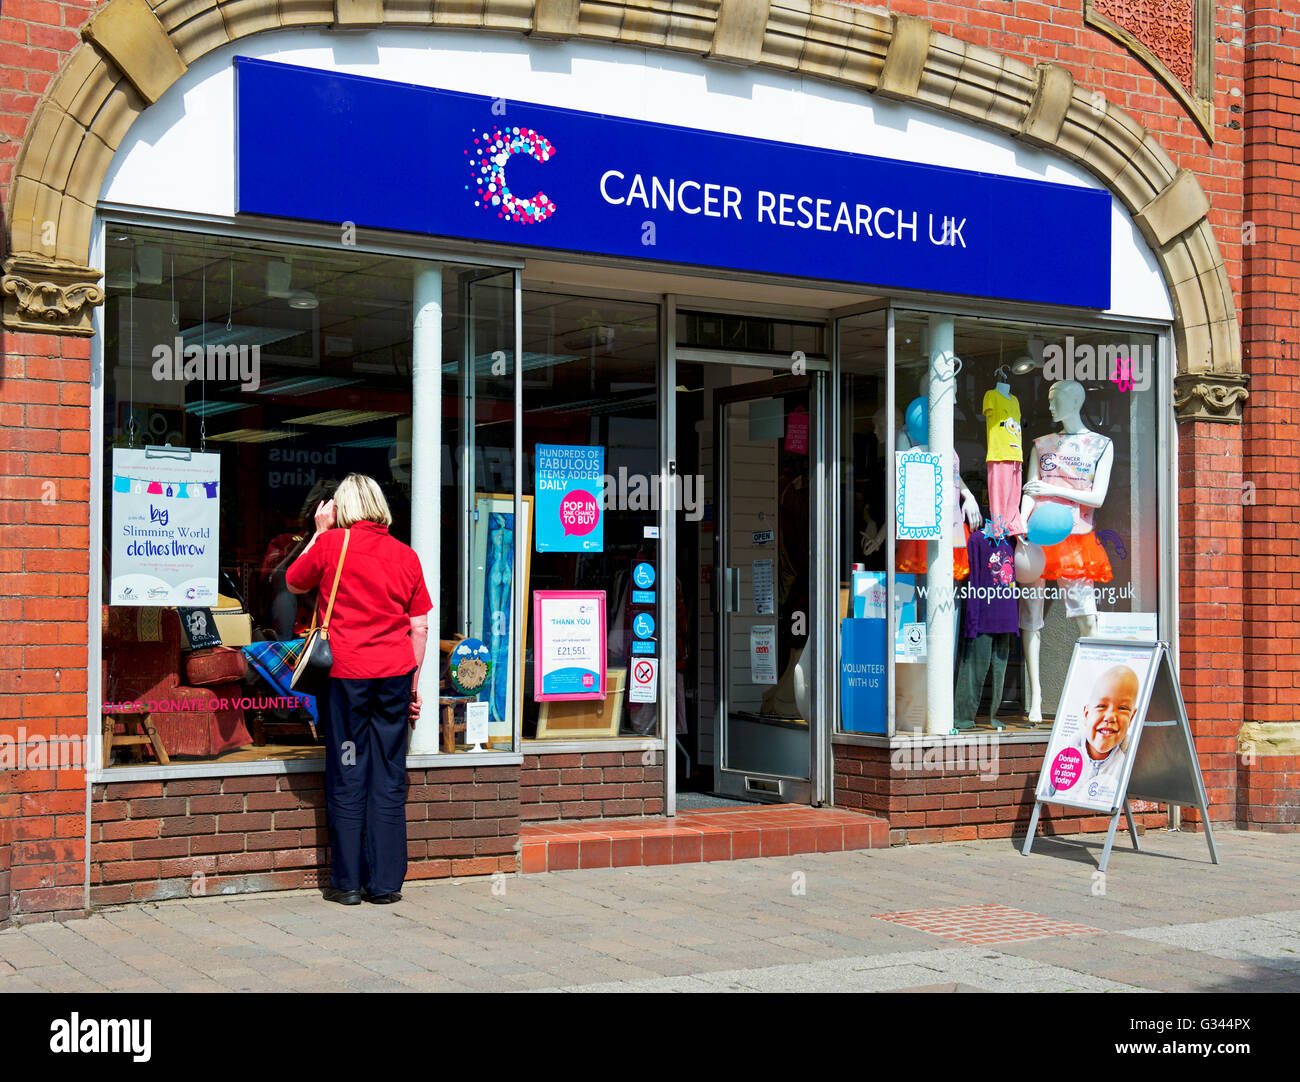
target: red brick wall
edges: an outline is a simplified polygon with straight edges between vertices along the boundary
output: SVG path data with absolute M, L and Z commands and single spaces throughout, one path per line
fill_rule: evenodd
M 0 562 L 0 731 L 11 740 L 85 736 L 87 705 L 87 624 L 91 543 L 89 533 L 89 450 L 90 346 L 89 339 L 0 332 L 0 521 L 6 534 Z M 14 796 L 0 801 L 17 805 L 10 825 L 9 870 L 10 915 L 28 921 L 82 911 L 84 899 L 85 775 L 79 770 L 20 770 L 9 780 Z
M 899 758 L 888 749 L 854 744 L 834 744 L 834 806 L 880 815 L 889 819 L 891 844 L 900 844 L 1006 838 L 1027 832 L 1045 743 L 999 743 L 995 761 L 989 751 L 983 751 L 986 768 L 979 767 L 979 750 L 965 750 L 965 768 L 925 769 L 923 753 L 908 749 L 909 755 Z M 1109 817 L 1088 815 L 1057 806 L 1043 806 L 1037 833 L 1060 835 L 1107 830 Z M 1163 812 L 1135 812 L 1135 821 L 1149 828 L 1166 825 L 1167 817 Z M 940 747 L 936 755 L 957 754 Z
M 1244 506 L 1245 696 L 1248 721 L 1293 721 L 1300 717 L 1300 662 L 1294 646 L 1300 635 L 1300 585 L 1294 574 L 1300 551 L 1300 431 L 1300 315 L 1300 150 L 1300 13 L 1293 4 L 1248 0 L 1246 19 L 1250 49 L 1246 71 L 1247 95 L 1253 105 L 1246 118 L 1245 185 L 1246 219 L 1254 225 L 1254 243 L 1246 247 L 1243 298 L 1249 312 L 1242 332 L 1246 366 L 1251 382 L 1244 440 L 1246 495 L 1255 501 Z
M 1300 833 L 1300 756 L 1294 755 L 1258 756 L 1251 761 L 1243 761 L 1238 770 L 1237 809 L 1237 825 L 1244 828 L 1275 832 Z
M 526 821 L 604 818 L 664 814 L 665 777 L 662 752 L 623 751 L 526 755 L 521 776 L 521 818 Z
M 328 885 L 323 773 L 293 774 L 95 784 L 92 795 L 91 898 L 93 906 L 176 897 L 193 893 L 224 894 Z M 410 770 L 407 809 L 409 880 L 518 870 L 519 787 L 517 766 Z
M 0 930 L 9 925 L 10 905 L 11 830 L 18 813 L 18 797 L 12 792 L 12 779 L 15 775 L 10 771 L 0 771 Z

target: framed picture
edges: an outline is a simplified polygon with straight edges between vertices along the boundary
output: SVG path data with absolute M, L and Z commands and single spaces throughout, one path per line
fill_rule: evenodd
M 489 705 L 489 742 L 495 746 L 511 746 L 513 739 L 513 720 L 523 696 L 524 668 L 519 644 L 512 642 L 512 610 L 515 597 L 515 551 L 523 552 L 524 576 L 519 597 L 525 599 L 523 621 L 525 646 L 527 641 L 529 615 L 527 609 L 532 544 L 533 496 L 522 496 L 522 522 L 516 530 L 514 496 L 509 494 L 476 493 L 474 521 L 471 528 L 470 601 L 468 635 L 482 640 L 488 648 L 492 661 L 488 687 L 481 693 Z M 517 674 L 514 682 L 509 678 L 512 671 Z
M 604 700 L 556 701 L 543 701 L 539 705 L 536 739 L 587 739 L 618 736 L 621 723 L 627 670 L 623 668 L 610 668 L 607 674 L 607 694 Z

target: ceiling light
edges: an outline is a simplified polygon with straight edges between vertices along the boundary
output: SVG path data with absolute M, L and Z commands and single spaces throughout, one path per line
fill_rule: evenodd
M 1011 370 L 1014 375 L 1020 376 L 1025 375 L 1035 370 L 1038 366 L 1036 361 L 1031 356 L 1022 356 L 1015 361 L 1011 366 Z
M 271 430 L 243 428 L 207 436 L 210 442 L 224 442 L 255 443 L 270 442 L 295 437 L 297 433 L 284 430 Z
M 344 427 L 402 416 L 397 412 L 373 410 L 356 410 L 336 409 L 307 415 L 291 419 L 284 423 L 300 425 L 320 425 L 334 427 Z
M 288 301 L 289 306 L 295 309 L 304 310 L 316 310 L 319 306 L 319 302 L 315 295 L 309 291 L 303 290 L 293 291 L 289 296 Z

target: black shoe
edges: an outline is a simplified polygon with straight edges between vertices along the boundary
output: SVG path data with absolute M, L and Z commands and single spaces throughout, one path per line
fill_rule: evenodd
M 354 906 L 362 903 L 362 894 L 360 890 L 343 890 L 339 888 L 330 887 L 325 889 L 324 894 L 325 900 L 343 905 Z
M 373 904 L 392 904 L 401 900 L 402 896 L 400 892 L 395 891 L 383 894 L 366 894 L 366 900 Z

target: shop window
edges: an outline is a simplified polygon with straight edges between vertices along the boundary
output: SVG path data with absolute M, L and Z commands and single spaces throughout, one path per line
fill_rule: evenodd
M 536 511 L 528 547 L 528 659 L 523 680 L 525 738 L 541 741 L 655 736 L 658 731 L 657 704 L 633 701 L 629 669 L 637 657 L 666 657 L 662 637 L 680 629 L 653 627 L 659 608 L 642 600 L 660 586 L 639 592 L 633 574 L 639 564 L 658 565 L 657 527 L 661 494 L 658 395 L 659 311 L 656 305 L 523 292 L 523 397 L 521 481 L 524 501 Z M 563 665 L 553 641 L 555 624 L 547 617 L 539 628 L 533 601 L 573 592 L 575 604 L 603 607 L 603 658 L 605 687 L 604 698 L 575 684 L 576 698 L 562 689 L 552 698 L 550 679 Z
M 427 535 L 423 542 L 426 579 L 442 581 L 436 625 L 444 642 L 461 630 L 454 586 L 474 551 L 456 543 L 455 517 L 465 480 L 475 492 L 514 494 L 513 310 L 511 276 L 480 268 L 456 268 L 355 250 L 292 246 L 109 224 L 105 248 L 102 693 L 106 767 L 159 761 L 151 743 L 173 763 L 319 758 L 322 734 L 313 699 L 292 693 L 281 645 L 299 641 L 311 621 L 315 595 L 293 596 L 284 585 L 285 572 L 312 535 L 314 510 L 351 471 L 377 480 L 393 515 L 392 536 L 412 544 L 413 501 L 428 500 L 435 470 L 412 462 L 413 436 L 442 415 L 443 523 L 441 567 L 430 565 Z M 445 398 L 440 406 L 435 382 L 418 404 L 413 395 L 414 320 L 420 308 L 442 303 Z M 466 417 L 474 433 L 468 479 L 448 466 L 465 463 Z M 442 671 L 438 639 L 431 634 L 424 666 Z M 474 394 L 463 394 L 465 358 L 473 357 Z M 441 712 L 426 692 L 425 724 L 439 725 Z M 512 730 L 497 727 L 493 738 L 512 748 Z M 512 680 L 509 658 L 497 677 Z
M 838 464 L 841 508 L 839 518 L 838 614 L 839 730 L 848 732 L 886 734 L 888 722 L 886 637 L 885 633 L 889 510 L 887 496 L 889 418 L 886 312 L 880 311 L 842 319 L 838 324 L 840 363 L 838 426 Z M 901 428 L 900 414 L 893 421 Z
M 841 515 L 840 557 L 839 732 L 1049 731 L 1076 640 L 1082 635 L 1153 638 L 1168 631 L 1159 612 L 1158 338 L 1154 335 L 896 311 L 893 316 L 894 401 L 888 401 L 889 336 L 884 312 L 839 320 L 840 377 L 839 452 Z M 925 504 L 904 478 L 938 479 L 935 469 L 913 475 L 887 454 L 891 412 L 894 454 L 951 446 L 945 481 L 955 496 L 935 518 L 951 547 L 951 568 L 938 558 L 940 542 L 909 537 L 898 508 Z M 952 381 L 931 417 L 930 384 L 936 378 Z M 885 667 L 894 669 L 893 728 L 889 730 Z M 894 626 L 885 625 L 892 562 Z

